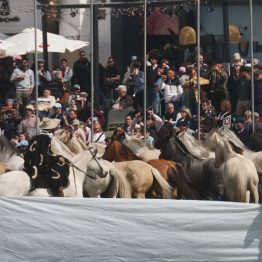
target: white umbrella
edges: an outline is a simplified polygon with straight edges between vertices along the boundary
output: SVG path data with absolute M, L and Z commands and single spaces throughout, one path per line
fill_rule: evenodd
M 0 40 L 0 57 L 13 56 L 17 55 L 17 49 L 18 51 L 20 47 L 13 43 L 5 40 Z M 11 51 L 12 50 L 14 51 Z
M 47 33 L 47 44 L 48 52 L 54 52 L 63 53 L 67 50 L 71 52 L 84 47 L 88 45 L 90 43 L 78 40 L 71 40 L 59 35 L 51 33 Z M 8 38 L 7 41 L 15 44 L 19 46 L 19 48 L 15 52 L 21 55 L 28 53 L 32 53 L 35 52 L 35 28 L 27 28 L 22 31 L 22 33 L 20 33 Z M 41 30 L 37 29 L 37 51 L 39 52 L 43 52 L 43 47 L 44 47 L 43 43 L 42 32 Z M 12 48 L 11 46 L 7 51 L 11 52 Z

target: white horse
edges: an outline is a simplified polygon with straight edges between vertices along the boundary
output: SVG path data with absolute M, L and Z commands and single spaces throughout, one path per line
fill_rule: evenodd
M 10 141 L 3 135 L 4 131 L 1 131 L 0 134 L 0 162 L 6 163 L 7 169 L 12 170 L 23 170 L 24 164 L 24 159 L 18 155 L 17 156 L 17 151 L 14 145 L 10 143 Z
M 157 149 L 151 146 L 151 147 L 147 144 L 133 136 L 130 136 L 125 133 L 125 139 L 123 140 L 123 144 L 124 144 L 128 147 L 139 157 L 145 162 L 146 162 L 153 159 L 159 159 L 159 156 L 161 152 Z
M 121 198 L 131 198 L 130 187 L 127 182 L 111 163 L 104 160 L 101 160 L 96 157 L 97 152 L 99 151 L 95 150 L 95 154 L 91 153 L 93 156 L 91 160 L 89 161 L 87 169 L 88 176 L 86 176 L 84 183 L 84 193 L 90 197 L 94 197 L 99 198 L 102 196 L 116 198 L 117 196 Z M 97 175 L 103 171 L 105 177 Z
M 245 157 L 233 151 L 228 141 L 227 140 L 217 139 L 215 136 L 214 140 L 216 143 L 216 147 L 215 156 L 216 154 L 215 162 L 215 166 L 220 167 L 221 163 L 225 163 L 224 168 L 224 175 L 223 173 L 226 194 L 229 201 L 242 202 L 249 202 L 249 191 L 253 202 L 258 203 L 259 199 L 258 192 L 258 181 L 259 181 L 257 173 L 256 168 L 253 162 Z
M 45 197 L 52 196 L 52 193 L 50 189 L 38 188 L 30 192 L 31 186 L 31 180 L 27 173 L 20 171 L 12 171 L 0 175 L 0 196 L 38 196 Z M 88 174 L 87 170 L 89 161 L 92 159 L 92 155 L 89 150 L 87 150 L 78 155 L 74 157 L 71 161 L 69 176 L 69 185 L 64 188 L 64 193 L 65 197 L 83 197 L 83 186 L 85 178 Z M 63 155 L 63 152 L 57 152 L 59 155 Z M 53 152 L 53 147 L 51 142 L 51 149 Z M 102 176 L 106 176 L 103 173 Z
M 67 130 L 62 129 L 55 131 L 55 137 L 66 145 L 74 154 L 78 154 L 88 149 L 87 145 L 81 140 L 76 137 L 72 132 L 71 132 Z
M 179 133 L 178 137 L 181 142 L 185 145 L 187 149 L 191 154 L 199 159 L 205 160 L 204 159 L 214 158 L 216 154 L 205 147 L 190 134 L 188 132 L 184 131 L 183 132 Z
M 222 128 L 220 129 L 211 131 L 211 132 L 208 136 L 206 142 L 205 140 L 205 145 L 211 150 L 215 150 L 215 144 L 212 142 L 215 136 L 218 136 L 222 138 L 226 139 L 232 143 L 235 147 L 235 148 L 239 148 L 242 149 L 242 155 L 249 159 L 253 161 L 256 167 L 259 176 L 262 181 L 262 151 L 258 152 L 254 152 L 248 149 L 235 134 L 234 132 L 228 129 L 224 129 Z
M 75 155 L 65 144 L 55 137 L 52 137 L 51 142 L 51 149 L 53 154 L 57 155 L 61 155 L 65 158 L 69 160 L 71 160 Z
M 89 163 L 88 171 L 90 172 L 97 173 L 101 169 L 100 165 L 109 172 L 118 178 L 119 182 L 125 185 L 125 190 L 130 190 L 125 192 L 125 197 L 144 198 L 149 191 L 154 189 L 154 186 L 159 186 L 162 194 L 164 198 L 171 198 L 171 188 L 161 175 L 157 169 L 146 163 L 142 161 L 136 160 L 113 163 L 106 160 L 100 159 L 96 162 L 93 158 Z

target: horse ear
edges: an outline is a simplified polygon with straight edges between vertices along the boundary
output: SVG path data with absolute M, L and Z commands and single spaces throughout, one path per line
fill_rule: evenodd
M 126 141 L 131 141 L 131 137 L 125 132 L 125 137 Z

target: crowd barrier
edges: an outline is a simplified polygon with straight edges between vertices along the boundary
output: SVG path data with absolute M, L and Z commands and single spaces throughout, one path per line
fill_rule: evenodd
M 58 198 L 0 198 L 0 262 L 31 261 L 37 262 L 66 261 L 71 262 L 86 261 L 99 262 L 106 261 L 137 262 L 154 261 L 158 262 L 163 261 L 237 261 L 262 261 L 262 209 L 261 205 L 224 202 L 173 200 L 98 199 Z

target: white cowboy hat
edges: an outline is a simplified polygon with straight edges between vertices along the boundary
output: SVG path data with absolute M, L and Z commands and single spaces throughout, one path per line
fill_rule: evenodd
M 48 117 L 44 118 L 43 119 L 41 123 L 40 122 L 39 128 L 46 130 L 54 129 L 54 128 L 58 127 L 59 123 L 60 125 L 60 120 L 55 118 L 56 119 L 46 118 Z

